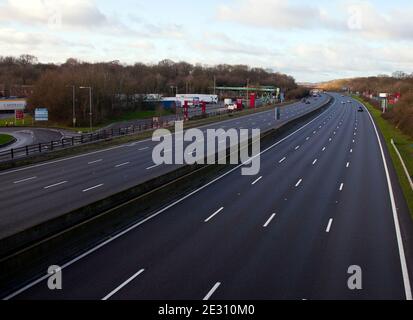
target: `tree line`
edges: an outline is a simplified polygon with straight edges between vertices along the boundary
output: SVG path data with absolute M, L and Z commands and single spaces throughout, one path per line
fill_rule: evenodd
M 246 86 L 248 81 L 250 86 L 275 86 L 283 89 L 289 98 L 300 97 L 306 94 L 306 91 L 298 87 L 293 77 L 277 72 L 260 68 L 254 68 L 244 65 L 225 65 L 207 66 L 199 64 L 194 65 L 186 62 L 174 62 L 170 60 L 164 60 L 152 65 L 140 63 L 136 63 L 132 65 L 123 64 L 118 61 L 95 63 L 84 62 L 71 58 L 61 65 L 39 63 L 36 57 L 28 55 L 17 57 L 0 57 L 0 81 L 6 88 L 16 85 L 34 85 L 34 93 L 29 99 L 29 108 L 44 107 L 49 109 L 49 113 L 52 121 L 69 124 L 72 120 L 72 86 L 76 87 L 76 111 L 79 124 L 87 124 L 89 115 L 89 92 L 78 88 L 82 86 L 93 87 L 94 122 L 99 123 L 107 120 L 126 111 L 143 109 L 143 102 L 136 98 L 138 94 L 160 94 L 166 96 L 174 96 L 177 89 L 179 93 L 212 93 L 214 85 L 214 79 L 217 86 Z

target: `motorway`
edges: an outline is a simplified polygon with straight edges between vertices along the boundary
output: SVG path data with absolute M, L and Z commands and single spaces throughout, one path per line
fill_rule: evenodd
M 268 299 L 411 299 L 410 279 L 407 267 L 411 265 L 411 256 L 405 252 L 403 241 L 411 228 L 405 224 L 401 229 L 399 223 L 407 213 L 398 186 L 389 181 L 394 178 L 387 157 L 383 154 L 376 130 L 368 112 L 358 113 L 357 102 L 341 104 L 349 99 L 335 94 L 335 104 L 261 153 L 261 173 L 257 177 L 242 176 L 238 167 L 179 200 L 77 258 L 63 265 L 63 291 L 51 291 L 47 289 L 47 275 L 6 298 L 27 299 L 143 299 L 189 300 Z M 350 276 L 347 272 L 350 266 L 359 266 L 363 273 L 362 290 L 350 290 L 347 283 Z
M 29 167 L 0 172 L 0 202 L 2 207 L 0 211 L 0 239 L 4 238 L 41 223 L 109 196 L 176 169 L 179 166 L 155 166 L 152 159 L 152 151 L 157 142 L 149 140 L 126 144 L 103 150 L 69 158 L 47 162 Z M 328 100 L 326 95 L 317 99 L 310 99 L 311 104 L 297 103 L 288 106 L 282 109 L 281 121 L 276 121 L 274 111 L 260 112 L 244 117 L 236 118 L 202 127 L 203 130 L 221 128 L 225 129 L 234 128 L 243 129 L 259 128 L 263 131 L 279 126 L 288 121 L 317 108 Z

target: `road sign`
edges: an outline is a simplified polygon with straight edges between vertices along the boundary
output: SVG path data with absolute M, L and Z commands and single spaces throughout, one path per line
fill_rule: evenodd
M 36 108 L 35 111 L 35 121 L 48 121 L 48 109 L 44 108 Z
M 24 120 L 24 111 L 22 110 L 15 110 L 15 119 L 18 120 Z

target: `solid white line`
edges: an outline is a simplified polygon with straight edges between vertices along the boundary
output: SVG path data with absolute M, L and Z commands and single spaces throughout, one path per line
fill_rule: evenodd
M 161 164 L 156 164 L 158 165 L 154 165 L 150 167 L 146 168 L 146 170 L 150 170 L 155 168 L 161 166 Z
M 261 177 L 260 177 L 253 182 L 252 181 L 252 185 L 254 185 L 260 181 L 263 177 L 262 175 Z
M 34 177 L 32 177 L 17 181 L 14 182 L 14 184 L 17 184 L 33 180 L 37 178 L 36 176 Z
M 142 269 L 139 271 L 123 283 L 110 293 L 101 300 L 105 301 L 109 299 L 122 289 L 131 282 L 135 279 L 145 271 L 145 269 Z
M 83 190 L 82 192 L 86 192 L 99 188 L 103 186 L 105 184 L 100 184 L 98 185 L 97 185 L 93 187 Z
M 129 162 L 124 162 L 126 163 L 119 164 L 115 166 L 117 168 L 125 166 L 131 163 Z
M 394 194 L 387 162 L 384 151 L 377 128 L 373 118 L 367 108 L 363 104 L 363 106 L 367 111 L 376 133 L 376 137 L 381 151 L 382 158 L 384 165 L 388 186 L 390 199 L 392 207 L 394 221 L 400 258 L 402 272 L 404 285 L 405 290 L 406 300 L 413 300 L 410 281 L 408 269 L 403 242 L 399 221 L 399 219 L 397 211 L 397 207 Z
M 284 162 L 286 159 L 286 157 L 282 158 L 279 162 L 280 163 Z
M 312 164 L 313 165 L 315 165 L 317 163 L 318 159 L 315 159 Z
M 331 229 L 333 221 L 333 219 L 330 219 L 327 227 L 326 232 L 329 233 Z
M 343 191 L 344 185 L 344 183 L 341 183 L 339 190 L 339 191 Z
M 269 227 L 268 226 L 276 216 L 276 213 L 274 213 L 267 221 L 264 225 L 263 227 L 265 228 Z
M 103 161 L 103 159 L 98 159 L 100 160 L 96 160 L 94 161 L 88 162 L 88 165 L 95 164 Z
M 146 147 L 138 149 L 138 151 L 144 151 L 148 149 L 149 149 L 149 147 Z
M 221 285 L 221 283 L 217 282 L 214 286 L 205 297 L 203 300 L 204 301 L 208 301 L 216 291 Z
M 322 114 L 318 116 L 287 136 L 280 140 L 250 159 L 230 170 L 213 180 L 179 199 L 155 213 L 139 222 L 138 222 L 122 232 L 115 234 L 109 239 L 103 242 L 61 266 L 61 271 L 67 268 L 109 244 L 141 226 L 142 225 L 158 216 L 196 194 L 212 185 L 216 182 L 231 174 L 239 169 L 252 160 L 266 153 L 304 129 L 325 115 L 330 110 L 325 110 Z M 40 283 L 50 278 L 50 274 L 46 274 L 30 283 L 6 297 L 2 300 L 10 300 Z M 335 101 L 332 106 L 334 106 L 337 101 Z M 231 119 L 226 121 L 232 121 Z
M 67 183 L 69 181 L 64 181 L 48 186 L 44 187 L 44 189 L 48 189 L 62 185 Z
M 224 207 L 222 207 L 218 210 L 203 222 L 207 223 L 211 220 L 218 214 L 224 210 Z
M 301 184 L 303 180 L 304 179 L 300 179 L 296 184 L 295 187 L 299 187 Z

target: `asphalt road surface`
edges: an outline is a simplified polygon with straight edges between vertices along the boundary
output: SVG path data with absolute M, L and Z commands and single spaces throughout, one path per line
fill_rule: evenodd
M 389 180 L 394 179 L 390 162 L 385 163 L 377 133 L 368 112 L 359 113 L 356 102 L 341 104 L 342 96 L 335 95 L 336 103 L 326 111 L 262 152 L 261 172 L 257 177 L 242 176 L 238 167 L 217 179 L 63 266 L 63 291 L 48 291 L 46 276 L 8 297 L 18 299 L 172 299 L 225 299 L 401 299 L 412 298 L 407 267 L 411 262 L 410 256 L 405 254 L 403 240 L 410 229 L 405 225 L 400 229 L 399 222 L 407 213 L 397 184 L 389 184 Z M 350 266 L 359 266 L 362 272 L 362 290 L 350 290 L 348 286 Z M 100 181 L 89 181 L 90 186 Z
M 53 129 L 31 128 L 14 128 L 1 127 L 0 132 L 14 136 L 16 139 L 15 143 L 5 148 L 0 148 L 0 151 L 5 151 L 9 150 L 13 148 L 18 148 L 40 143 L 48 143 L 51 141 L 59 141 L 66 135 L 71 134 L 63 131 Z
M 0 201 L 1 205 L 0 216 L 0 238 L 6 237 L 33 226 L 124 190 L 176 169 L 179 166 L 155 166 L 152 157 L 152 150 L 157 143 L 150 140 L 132 143 L 67 159 L 48 162 L 30 167 L 0 172 Z M 299 103 L 286 107 L 283 112 L 283 121 L 276 121 L 274 111 L 263 112 L 244 117 L 205 126 L 204 130 L 212 128 L 242 128 L 246 129 L 257 128 L 262 128 L 263 131 L 279 125 L 314 109 L 326 102 L 328 98 L 325 96 L 316 100 L 312 100 L 312 104 L 308 105 Z

